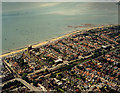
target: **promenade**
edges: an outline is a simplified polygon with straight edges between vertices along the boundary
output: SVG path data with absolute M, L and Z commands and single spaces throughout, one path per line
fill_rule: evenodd
M 89 91 L 87 90 L 94 91 L 119 91 L 119 84 L 118 80 L 119 76 L 119 56 L 118 58 L 119 52 L 119 37 L 118 26 L 105 25 L 100 26 L 102 27 L 95 27 L 84 30 L 73 31 L 73 32 L 57 38 L 51 39 L 51 40 L 40 43 L 27 48 L 21 49 L 22 52 L 18 53 L 20 51 L 14 52 L 10 52 L 13 54 L 6 56 L 6 57 L 2 59 L 10 69 L 15 76 L 13 77 L 18 78 L 20 78 L 24 76 L 28 78 L 23 79 L 27 81 L 29 80 L 29 82 L 33 87 L 37 87 L 35 91 L 37 91 L 37 89 L 41 91 L 67 91 L 65 92 L 74 91 Z M 34 90 L 34 88 L 30 88 L 31 86 L 28 88 Z M 28 86 L 24 81 L 23 83 Z
M 83 31 L 87 31 L 91 29 L 101 28 L 105 26 L 102 26 L 100 27 L 93 27 L 82 30 L 75 31 L 71 33 L 69 33 L 65 35 L 52 39 L 48 41 L 42 42 L 31 46 L 34 48 L 44 45 L 50 42 L 53 42 L 57 40 L 61 39 L 65 37 L 67 37 L 78 32 Z M 0 58 L 5 57 L 11 55 L 13 55 L 20 52 L 27 50 L 27 48 L 23 48 L 23 49 L 14 50 L 14 51 L 0 55 Z M 108 27 L 112 25 L 108 25 L 105 27 Z

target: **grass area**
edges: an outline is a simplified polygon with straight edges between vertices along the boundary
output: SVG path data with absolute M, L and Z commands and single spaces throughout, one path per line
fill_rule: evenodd
M 64 93 L 64 90 L 60 88 L 57 89 L 62 92 L 63 93 Z
M 80 78 L 76 78 L 80 80 L 82 79 Z

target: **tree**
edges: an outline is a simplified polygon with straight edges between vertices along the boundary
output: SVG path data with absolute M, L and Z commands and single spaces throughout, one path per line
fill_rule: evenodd
M 54 61 L 50 61 L 49 64 L 52 65 L 54 64 Z
M 19 63 L 20 67 L 23 67 L 24 65 L 24 61 L 21 57 L 21 59 L 19 59 Z
M 61 80 L 63 78 L 60 76 L 58 76 L 58 79 Z
M 52 78 L 56 78 L 56 74 L 52 73 L 51 72 L 51 76 Z
M 27 81 L 28 81 L 27 73 L 23 73 L 22 78 L 23 79 Z
M 45 69 L 45 72 L 48 72 L 48 69 Z
M 34 80 L 33 81 L 33 85 L 37 87 L 38 82 Z

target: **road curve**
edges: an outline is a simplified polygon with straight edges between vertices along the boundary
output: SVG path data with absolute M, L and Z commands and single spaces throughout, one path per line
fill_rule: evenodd
M 39 90 L 35 87 L 31 85 L 24 80 L 20 78 L 15 78 L 13 79 L 8 81 L 2 84 L 2 86 L 3 86 L 9 82 L 15 81 L 15 80 L 19 81 L 28 88 L 31 90 L 29 91 L 41 91 Z
M 41 91 L 39 90 L 35 87 L 31 85 L 24 80 L 20 78 L 15 78 L 16 80 L 21 82 L 22 83 L 32 91 Z

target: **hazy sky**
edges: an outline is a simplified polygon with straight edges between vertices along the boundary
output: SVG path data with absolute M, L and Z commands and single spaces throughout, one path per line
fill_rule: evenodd
M 37 2 L 35 1 L 40 2 L 113 2 L 120 1 L 120 0 L 0 0 L 3 2 Z
M 7 3 L 7 2 L 2 4 L 2 10 L 4 16 L 8 15 L 8 14 L 12 16 L 13 14 L 14 16 L 17 15 L 19 12 L 19 15 L 32 15 L 33 13 L 39 15 L 47 15 L 45 14 L 50 15 L 52 14 L 57 15 L 65 15 L 69 16 L 74 15 L 72 16 L 77 15 L 87 14 L 91 14 L 95 12 L 97 13 L 95 14 L 98 15 L 102 15 L 98 13 L 100 12 L 96 12 L 99 9 L 99 10 L 105 12 L 103 13 L 107 13 L 106 17 L 108 14 L 112 14 L 113 15 L 118 13 L 117 7 L 118 7 L 117 5 L 111 8 L 111 3 L 101 3 L 97 4 L 94 2 L 88 2 L 82 3 L 84 2 L 79 3 L 73 2 L 75 3 L 65 3 L 61 2 L 51 3 L 30 3 L 26 2 L 28 3 L 23 2 L 19 3 L 18 2 L 14 3 Z M 112 4 L 114 4 L 113 2 Z

